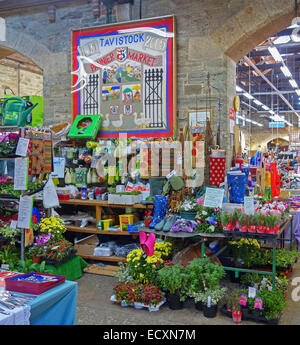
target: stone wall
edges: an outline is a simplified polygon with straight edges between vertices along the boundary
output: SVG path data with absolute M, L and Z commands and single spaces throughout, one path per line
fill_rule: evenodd
M 18 96 L 36 95 L 43 96 L 43 76 L 24 70 L 19 70 L 19 74 L 17 69 L 0 64 L 0 97 L 3 97 L 5 87 L 11 88 L 15 95 Z M 12 92 L 8 90 L 7 93 L 9 94 Z
M 242 56 L 263 40 L 290 24 L 294 14 L 294 0 L 227 0 L 143 0 L 141 10 L 142 18 L 148 18 L 174 14 L 177 22 L 176 38 L 177 46 L 177 114 L 179 127 L 183 127 L 186 123 L 188 109 L 212 107 L 214 112 L 214 129 L 220 122 L 221 128 L 221 147 L 228 151 L 228 165 L 231 160 L 231 152 L 228 115 L 235 93 L 235 64 Z M 70 35 L 70 29 L 76 29 L 101 25 L 106 23 L 105 15 L 99 18 L 93 18 L 91 1 L 84 5 L 57 9 L 56 22 L 49 24 L 47 11 L 5 18 L 7 25 L 7 41 L 4 45 L 14 49 L 27 56 L 44 70 L 45 124 L 50 124 L 62 121 L 71 120 Z M 135 0 L 132 8 L 127 5 L 118 5 L 113 21 L 122 21 L 139 19 L 139 10 L 140 0 Z M 211 93 L 208 92 L 207 81 L 208 72 L 210 76 Z M 222 108 L 218 110 L 218 103 L 222 104 Z
M 250 149 L 251 150 L 257 150 L 259 146 L 264 150 L 267 148 L 267 143 L 274 139 L 280 138 L 289 141 L 289 130 L 292 130 L 288 128 L 289 127 L 283 128 L 275 129 L 273 130 L 266 127 L 253 127 L 250 133 L 249 128 L 242 127 L 242 131 L 245 136 L 246 147 Z

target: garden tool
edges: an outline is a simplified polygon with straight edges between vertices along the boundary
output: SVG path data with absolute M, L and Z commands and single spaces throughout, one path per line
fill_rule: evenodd
M 154 200 L 154 215 L 150 224 L 149 223 L 149 228 L 154 228 L 156 224 L 158 224 L 165 216 L 167 208 L 168 202 L 168 196 L 165 196 L 155 195 Z
M 3 125 L 8 126 L 18 126 L 23 127 L 30 123 L 32 120 L 31 112 L 39 103 L 34 104 L 34 105 L 30 102 L 18 97 L 12 97 L 4 100 L 2 104 L 1 112 Z

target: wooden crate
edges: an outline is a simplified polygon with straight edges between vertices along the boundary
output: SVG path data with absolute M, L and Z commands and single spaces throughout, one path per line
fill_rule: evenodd
M 89 273 L 101 275 L 111 276 L 115 276 L 115 275 L 119 270 L 119 266 L 107 265 L 105 267 L 101 267 L 101 266 L 94 264 L 92 264 L 82 270 L 85 271 L 83 272 Z

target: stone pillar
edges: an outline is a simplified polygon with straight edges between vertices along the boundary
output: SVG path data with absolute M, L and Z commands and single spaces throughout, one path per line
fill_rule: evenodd
M 184 82 L 183 94 L 178 103 L 179 117 L 179 127 L 183 127 L 186 122 L 188 109 L 208 109 L 210 106 L 213 110 L 213 132 L 216 137 L 219 122 L 220 126 L 221 149 L 226 149 L 227 163 L 227 168 L 231 166 L 232 154 L 231 139 L 229 131 L 229 110 L 233 105 L 233 100 L 235 93 L 235 75 L 236 65 L 233 60 L 226 56 L 218 45 L 210 37 L 193 37 L 188 40 L 188 63 L 194 65 L 187 74 Z M 207 78 L 208 72 L 210 76 L 210 97 L 208 91 Z M 219 100 L 222 104 L 220 112 L 218 107 Z M 181 80 L 180 72 L 179 74 L 179 80 Z
M 48 58 L 48 63 L 44 71 L 44 113 L 45 125 L 50 125 L 61 122 L 71 122 L 71 83 L 70 64 L 68 63 L 69 55 L 66 53 L 52 53 Z

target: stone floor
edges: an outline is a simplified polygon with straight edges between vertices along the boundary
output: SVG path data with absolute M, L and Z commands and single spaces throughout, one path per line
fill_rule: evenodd
M 110 302 L 113 287 L 117 282 L 116 278 L 112 277 L 97 275 L 88 273 L 84 273 L 82 277 L 78 281 L 77 316 L 77 324 L 80 325 L 232 325 L 233 323 L 231 319 L 224 316 L 219 312 L 216 318 L 210 319 L 205 318 L 202 312 L 197 311 L 192 305 L 188 305 L 182 310 L 173 311 L 166 306 L 162 307 L 158 312 L 149 312 L 145 309 L 141 310 L 136 310 L 133 308 L 123 308 Z M 282 325 L 300 325 L 300 290 L 299 293 L 299 302 L 293 301 L 291 297 L 292 290 L 296 287 L 291 285 L 292 278 L 299 277 L 299 285 L 300 283 L 300 259 L 292 272 L 290 280 L 288 295 L 288 306 L 285 308 L 279 324 Z M 242 325 L 257 325 L 255 322 L 243 321 Z

